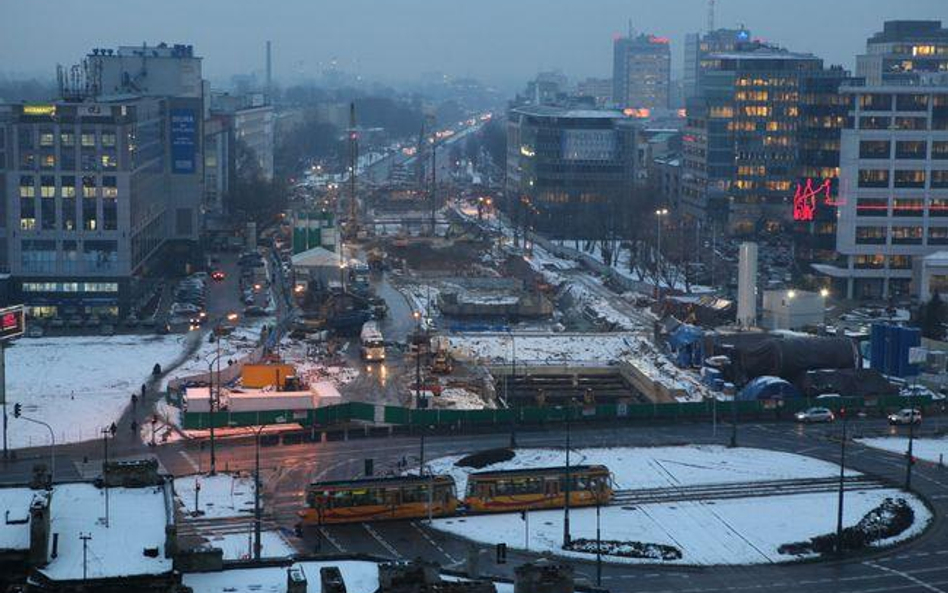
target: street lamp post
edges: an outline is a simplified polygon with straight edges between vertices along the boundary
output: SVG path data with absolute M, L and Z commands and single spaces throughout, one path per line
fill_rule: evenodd
M 210 398 L 209 414 L 210 422 L 210 475 L 216 475 L 216 451 L 215 428 L 215 413 L 219 407 L 219 401 L 221 389 L 220 360 L 222 356 L 220 349 L 220 343 L 222 336 L 222 325 L 224 320 L 234 322 L 238 317 L 236 313 L 229 313 L 223 318 L 218 319 L 213 330 L 216 344 L 216 357 L 209 362 L 208 373 L 210 381 L 210 390 L 209 394 Z M 214 389 L 214 383 L 213 368 L 216 361 L 217 387 L 216 392 Z
M 509 445 L 512 450 L 516 447 L 516 413 L 511 403 L 510 397 L 508 393 L 507 386 L 508 381 L 505 376 L 505 397 L 508 408 L 511 414 L 511 428 Z M 515 377 L 516 367 L 516 360 L 515 337 L 512 331 L 510 331 L 511 344 L 512 348 L 511 369 L 511 373 L 509 373 Z
M 262 552 L 261 535 L 261 522 L 260 489 L 261 485 L 260 478 L 260 435 L 263 429 L 263 425 L 256 427 L 255 434 L 255 465 L 254 488 L 254 533 L 253 554 L 255 561 L 260 561 Z
M 45 422 L 20 415 L 20 419 L 36 424 L 44 426 L 49 432 L 51 441 L 50 446 L 50 484 L 54 483 L 55 475 L 55 439 L 54 432 L 50 425 Z
M 660 288 L 661 278 L 662 250 L 662 237 L 663 217 L 667 216 L 669 211 L 665 208 L 655 210 L 657 225 L 657 245 L 656 268 L 656 300 L 659 301 L 659 306 L 661 299 L 661 286 Z
M 837 518 L 835 550 L 837 555 L 841 555 L 843 551 L 843 525 L 844 495 L 845 489 L 844 485 L 846 442 L 847 436 L 847 422 L 848 418 L 845 408 L 841 408 L 840 412 L 843 418 L 841 443 L 840 450 L 840 467 L 838 493 L 838 501 Z
M 912 394 L 909 399 L 910 418 L 909 423 L 909 434 L 908 449 L 906 455 L 906 466 L 905 491 L 911 491 L 911 481 L 912 469 L 914 462 L 913 454 L 914 432 L 916 413 L 914 397 L 915 390 L 912 390 Z
M 571 422 L 572 400 L 568 400 L 566 408 L 566 459 L 564 495 L 564 519 L 563 548 L 568 549 L 571 540 L 570 535 L 570 509 L 571 483 L 570 459 L 571 437 Z

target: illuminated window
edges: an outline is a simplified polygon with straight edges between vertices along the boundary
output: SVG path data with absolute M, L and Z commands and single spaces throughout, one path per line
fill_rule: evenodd
M 50 147 L 54 146 L 55 142 L 55 137 L 54 133 L 50 130 L 41 130 L 39 134 L 39 145 L 42 147 Z
M 85 176 L 82 178 L 83 192 L 83 198 L 95 198 L 97 195 L 95 178 L 91 176 Z
M 116 198 L 118 194 L 116 178 L 113 176 L 104 176 L 102 182 L 102 193 L 103 197 L 108 198 Z
M 855 233 L 856 244 L 884 244 L 886 240 L 886 228 L 877 226 L 856 226 Z
M 40 195 L 44 198 L 54 198 L 56 189 L 55 182 L 55 178 L 51 176 L 42 176 L 41 179 Z
M 892 229 L 892 244 L 921 244 L 923 236 L 923 228 L 920 226 L 894 226 Z
M 948 188 L 948 170 L 931 170 L 931 188 Z
M 42 169 L 54 169 L 56 164 L 56 159 L 54 154 L 50 153 L 41 155 L 40 160 L 40 165 Z
M 858 217 L 885 217 L 888 213 L 888 200 L 885 198 L 858 198 L 856 205 L 856 212 Z
M 19 186 L 19 196 L 22 198 L 31 198 L 35 196 L 34 177 L 32 176 L 21 176 Z
M 948 198 L 932 198 L 929 205 L 929 217 L 948 217 Z
M 866 94 L 862 95 L 859 95 L 859 107 L 864 110 L 881 111 L 890 111 L 892 103 L 891 99 L 891 95 L 885 94 Z
M 948 227 L 933 227 L 928 228 L 928 245 L 943 245 L 948 244 Z
M 115 147 L 116 143 L 116 137 L 115 133 L 111 132 L 103 132 L 101 135 L 101 143 L 103 147 L 109 147 L 107 148 Z
M 103 170 L 113 170 L 116 168 L 117 164 L 116 156 L 113 154 L 103 153 L 101 156 L 101 164 Z
M 21 230 L 34 230 L 36 226 L 36 212 L 35 201 L 31 198 L 21 198 L 20 203 L 20 226 Z
M 856 255 L 853 259 L 855 268 L 860 269 L 880 269 L 884 267 L 885 257 L 880 254 L 865 254 L 863 255 Z
M 904 217 L 918 217 L 923 216 L 925 204 L 924 200 L 920 198 L 899 198 L 894 200 L 893 207 L 893 216 Z
M 934 160 L 944 160 L 948 159 L 948 141 L 933 141 L 931 151 L 931 158 Z
M 75 144 L 75 134 L 71 132 L 61 132 L 60 137 L 60 141 L 61 147 L 73 147 Z
M 860 129 L 869 130 L 881 130 L 889 128 L 891 118 L 883 116 L 864 116 L 859 118 L 859 125 Z
M 76 195 L 75 178 L 70 176 L 65 176 L 60 178 L 61 192 L 62 197 L 69 198 L 74 198 Z
M 898 94 L 896 97 L 896 111 L 926 111 L 928 106 L 928 96 L 923 94 Z
M 94 148 L 96 145 L 96 138 L 94 133 L 81 133 L 81 146 L 84 148 Z
M 899 188 L 924 188 L 925 184 L 926 175 L 924 170 L 896 170 L 894 173 L 894 187 Z
M 908 141 L 896 141 L 895 157 L 898 159 L 925 159 L 927 154 L 927 143 L 923 140 L 912 140 Z
M 885 169 L 860 169 L 858 183 L 859 187 L 864 188 L 885 188 L 889 186 L 889 171 Z
M 927 127 L 927 117 L 895 117 L 894 122 L 893 129 L 900 130 L 925 130 Z

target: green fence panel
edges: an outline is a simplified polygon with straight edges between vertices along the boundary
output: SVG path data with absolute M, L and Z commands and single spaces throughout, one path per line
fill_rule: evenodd
M 384 422 L 392 424 L 408 424 L 409 420 L 409 410 L 405 408 L 393 406 L 386 406 L 384 410 Z
M 356 420 L 360 420 L 368 422 L 373 422 L 375 419 L 375 407 L 373 404 L 358 402 L 349 402 L 351 419 Z

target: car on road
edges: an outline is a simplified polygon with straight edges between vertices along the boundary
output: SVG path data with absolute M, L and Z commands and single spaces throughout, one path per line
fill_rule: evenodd
M 897 412 L 888 416 L 888 421 L 890 425 L 899 425 L 920 424 L 922 420 L 922 415 L 920 410 L 912 408 L 906 408 L 900 410 Z
M 249 306 L 244 309 L 244 315 L 251 317 L 262 317 L 267 315 L 266 311 L 263 307 L 257 306 Z
M 829 422 L 833 422 L 835 419 L 833 412 L 827 408 L 819 407 L 812 407 L 795 414 L 795 420 L 802 423 Z
M 202 311 L 201 307 L 193 304 L 187 303 L 176 302 L 171 305 L 170 311 L 171 315 L 197 315 Z
M 214 270 L 211 274 L 211 278 L 215 281 L 220 282 L 224 280 L 226 276 L 226 274 L 221 270 Z

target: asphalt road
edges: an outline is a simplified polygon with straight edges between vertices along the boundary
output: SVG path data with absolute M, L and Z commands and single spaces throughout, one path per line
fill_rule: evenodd
M 733 567 L 684 567 L 604 565 L 603 586 L 611 591 L 712 593 L 730 591 L 797 592 L 804 588 L 818 592 L 948 591 L 948 536 L 943 519 L 948 506 L 948 470 L 920 461 L 913 471 L 913 488 L 934 507 L 935 521 L 922 537 L 894 549 L 851 559 L 829 562 Z M 401 459 L 417 465 L 420 441 L 414 436 L 327 442 L 303 445 L 263 447 L 262 454 L 265 478 L 265 511 L 277 524 L 288 527 L 295 523 L 295 513 L 301 506 L 305 485 L 312 480 L 361 478 L 364 458 L 373 458 L 377 475 L 396 470 Z M 365 553 L 384 557 L 408 559 L 420 556 L 463 571 L 473 550 L 479 550 L 481 574 L 511 577 L 513 567 L 535 556 L 510 550 L 506 565 L 493 565 L 493 547 L 474 544 L 430 529 L 421 521 L 330 526 L 306 530 L 303 538 L 294 542 L 302 552 L 340 554 Z M 689 443 L 726 443 L 730 432 L 727 426 L 719 426 L 717 437 L 707 424 L 686 425 L 574 428 L 573 447 L 632 445 L 644 446 Z M 787 423 L 739 425 L 739 445 L 795 452 L 838 463 L 839 443 L 829 438 L 838 432 L 839 426 L 797 426 Z M 850 443 L 846 465 L 897 486 L 904 482 L 905 458 Z M 492 434 L 426 438 L 426 458 L 507 445 L 509 434 Z M 176 474 L 194 473 L 198 466 L 207 468 L 206 454 L 190 445 L 159 447 L 159 457 L 166 469 Z M 234 470 L 252 468 L 254 448 L 248 441 L 225 444 L 218 454 L 220 464 Z M 564 436 L 561 430 L 518 433 L 518 446 L 562 446 Z M 878 419 L 850 423 L 855 434 L 889 431 Z M 594 577 L 594 563 L 571 561 L 579 574 Z

